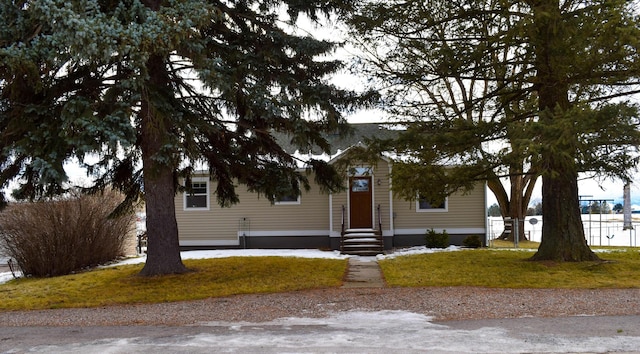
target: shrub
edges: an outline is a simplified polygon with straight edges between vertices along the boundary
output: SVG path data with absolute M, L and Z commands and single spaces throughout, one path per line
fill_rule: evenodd
M 482 247 L 482 242 L 479 236 L 477 235 L 470 235 L 463 240 L 463 246 L 471 248 L 478 248 Z
M 25 276 L 47 277 L 67 274 L 88 267 L 105 263 L 123 255 L 125 243 L 133 230 L 135 217 L 133 213 L 117 217 L 108 217 L 122 200 L 121 196 L 113 191 L 92 195 L 73 195 L 58 200 L 27 203 L 18 203 L 8 206 L 0 215 L 0 247 L 4 247 L 6 255 L 14 260 Z
M 433 229 L 427 231 L 426 238 L 426 248 L 446 248 L 450 245 L 448 233 L 444 229 L 442 233 L 437 232 Z

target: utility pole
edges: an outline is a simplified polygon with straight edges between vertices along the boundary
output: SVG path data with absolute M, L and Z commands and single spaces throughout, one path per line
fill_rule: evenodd
M 631 208 L 630 185 L 628 181 L 624 186 L 624 191 L 623 195 L 624 201 L 623 209 L 624 217 L 623 230 L 632 230 L 633 228 L 632 221 Z

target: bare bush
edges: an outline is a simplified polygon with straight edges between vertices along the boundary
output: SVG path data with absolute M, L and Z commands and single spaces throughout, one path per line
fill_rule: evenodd
M 81 269 L 111 261 L 123 255 L 127 237 L 131 234 L 135 218 L 133 213 L 117 217 L 108 217 L 122 200 L 121 196 L 114 192 L 106 192 L 98 195 L 73 195 L 60 200 L 28 203 L 17 203 L 11 205 L 0 214 L 0 242 L 5 249 L 6 255 L 14 260 L 25 275 L 41 277 L 64 275 Z

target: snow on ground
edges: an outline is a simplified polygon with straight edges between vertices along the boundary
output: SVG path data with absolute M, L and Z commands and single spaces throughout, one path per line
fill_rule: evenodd
M 236 249 L 214 250 L 188 251 L 181 252 L 182 259 L 204 259 L 234 257 L 259 257 L 270 256 L 289 257 L 312 258 L 337 259 L 344 259 L 352 257 L 357 257 L 364 262 L 371 262 L 376 260 L 391 259 L 403 256 L 421 254 L 427 254 L 441 252 L 452 252 L 464 250 L 465 249 L 454 245 L 444 249 L 432 249 L 421 246 L 417 246 L 408 248 L 397 249 L 392 253 L 380 255 L 376 257 L 363 257 L 343 255 L 338 251 L 324 251 L 313 249 Z M 143 263 L 147 260 L 145 255 L 132 257 L 107 265 L 112 266 Z M 0 285 L 14 278 L 11 272 L 0 272 Z M 7 264 L 8 258 L 0 258 L 0 266 Z M 509 250 L 520 251 L 531 251 L 532 249 L 521 248 L 515 249 Z M 606 250 L 598 249 L 594 252 L 613 252 L 613 250 Z
M 640 337 L 616 333 L 615 328 L 631 328 L 634 320 L 620 318 L 624 323 L 617 322 L 602 324 L 603 331 L 585 331 L 585 327 L 590 327 L 609 319 L 578 317 L 562 319 L 504 319 L 496 321 L 460 323 L 433 323 L 430 317 L 412 312 L 387 310 L 383 311 L 357 311 L 337 312 L 326 318 L 283 318 L 261 323 L 216 321 L 178 329 L 148 328 L 127 328 L 119 335 L 112 331 L 105 335 L 90 337 L 87 333 L 92 329 L 82 329 L 83 335 L 60 343 L 25 347 L 7 347 L 11 341 L 1 343 L 11 352 L 50 353 L 128 353 L 135 352 L 208 353 L 213 352 L 238 353 L 449 353 L 600 353 L 617 352 L 636 353 L 640 345 Z
M 190 251 L 181 252 L 182 259 L 205 259 L 216 258 L 239 257 L 254 257 L 273 256 L 288 257 L 311 258 L 338 259 L 345 259 L 350 256 L 341 255 L 339 251 L 323 251 L 312 249 L 227 249 L 225 250 L 212 250 Z M 116 263 L 116 265 L 127 264 L 134 264 L 146 262 L 146 256 L 143 256 L 131 258 Z
M 448 252 L 459 251 L 463 249 L 463 248 L 456 246 L 450 246 L 447 248 L 442 249 L 438 248 L 426 248 L 423 246 L 417 246 L 413 247 L 400 249 L 395 250 L 393 253 L 381 255 L 376 256 L 379 259 L 392 259 L 401 256 L 413 255 L 418 254 L 427 254 L 441 252 Z
M 0 284 L 6 283 L 14 278 L 12 273 L 10 272 L 0 272 Z M 19 274 L 15 274 L 18 276 L 22 275 L 21 274 L 20 272 Z M 7 263 L 3 263 L 1 264 L 5 264 Z
M 228 249 L 226 250 L 215 250 L 187 251 L 181 252 L 182 259 L 204 259 L 215 258 L 238 257 L 253 257 L 272 256 L 289 257 L 312 258 L 337 259 L 345 259 L 350 256 L 341 255 L 339 251 L 323 251 L 311 249 Z M 146 255 L 140 255 L 142 256 L 132 257 L 107 265 L 112 266 L 144 263 L 146 260 Z M 0 272 L 0 285 L 14 278 L 11 272 Z M 5 265 L 8 259 L 0 259 L 0 265 Z
M 187 251 L 181 252 L 182 259 L 204 259 L 234 257 L 259 257 L 270 256 L 289 257 L 312 258 L 337 259 L 344 259 L 355 256 L 342 255 L 339 251 L 323 251 L 315 249 L 227 249 L 223 250 L 215 250 Z M 415 254 L 441 252 L 461 250 L 461 248 L 454 246 L 444 249 L 428 249 L 423 246 L 419 246 L 405 249 L 397 250 L 392 254 L 386 255 L 378 255 L 378 259 L 394 258 L 398 256 Z M 144 263 L 146 260 L 146 255 L 128 258 L 109 265 L 112 266 Z M 0 285 L 14 278 L 10 272 L 0 272 Z M 375 257 L 359 257 L 364 261 L 374 261 Z M 6 260 L 0 259 L 0 264 L 6 264 Z

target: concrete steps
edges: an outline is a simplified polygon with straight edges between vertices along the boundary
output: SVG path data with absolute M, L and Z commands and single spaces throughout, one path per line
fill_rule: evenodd
M 341 241 L 341 253 L 350 255 L 371 256 L 384 253 L 383 241 L 382 236 L 377 230 L 371 229 L 349 229 L 344 232 Z

